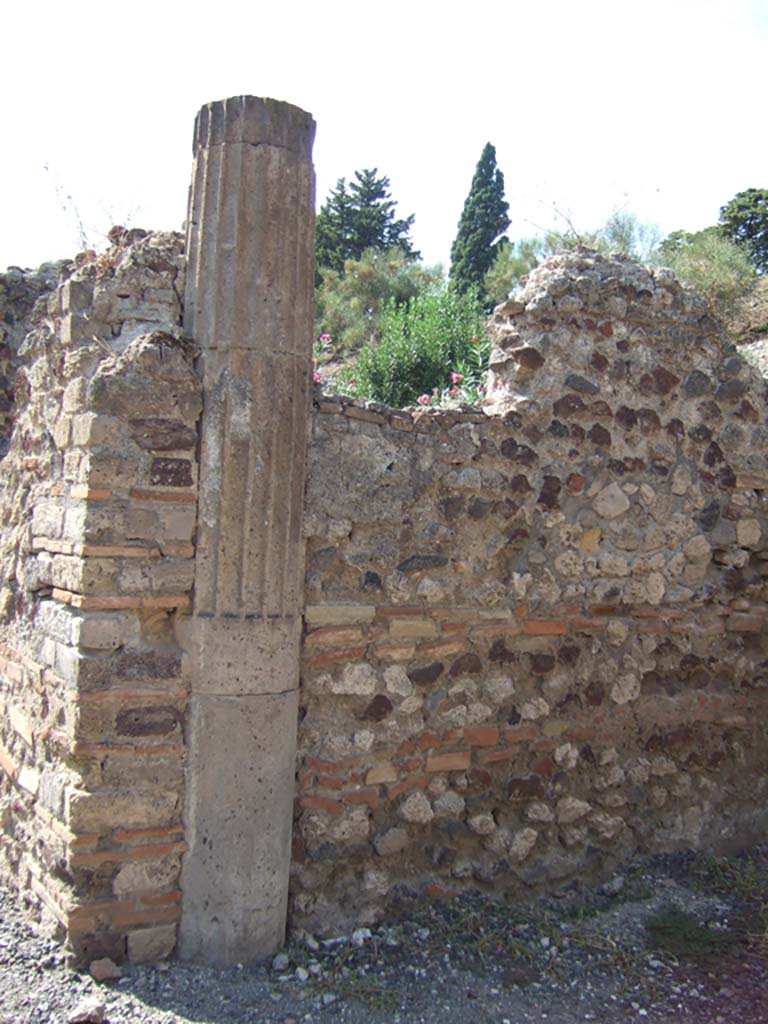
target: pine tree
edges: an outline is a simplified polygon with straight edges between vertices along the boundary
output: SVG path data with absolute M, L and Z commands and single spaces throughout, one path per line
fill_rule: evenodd
M 318 269 L 330 269 L 343 274 L 345 260 L 359 260 L 366 249 L 384 251 L 396 247 L 401 248 L 409 259 L 417 260 L 421 254 L 414 250 L 409 236 L 414 220 L 414 214 L 402 220 L 395 217 L 395 202 L 391 199 L 389 179 L 385 176 L 377 178 L 377 168 L 355 171 L 355 180 L 348 183 L 341 177 L 318 213 L 316 228 L 316 260 Z
M 451 251 L 450 281 L 453 286 L 460 294 L 475 287 L 483 301 L 487 298 L 484 286 L 484 278 L 508 240 L 502 236 L 509 226 L 508 205 L 504 197 L 504 180 L 502 172 L 497 168 L 495 148 L 491 143 L 486 143 L 476 168 L 469 193 L 465 203 Z

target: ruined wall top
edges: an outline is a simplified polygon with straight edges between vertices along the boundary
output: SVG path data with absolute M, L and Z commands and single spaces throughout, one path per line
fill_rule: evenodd
M 748 373 L 742 359 L 727 351 L 703 299 L 681 286 L 670 270 L 646 267 L 632 259 L 616 256 L 604 257 L 584 248 L 552 257 L 532 272 L 522 293 L 495 309 L 491 330 L 495 345 L 490 362 L 491 369 L 486 412 L 499 416 L 514 410 L 534 417 L 554 402 L 563 406 L 560 412 L 586 412 L 588 403 L 597 403 L 592 414 L 600 415 L 600 402 L 619 400 L 637 404 L 638 397 L 661 401 L 682 383 L 682 398 L 736 399 L 746 392 L 746 384 L 734 380 Z

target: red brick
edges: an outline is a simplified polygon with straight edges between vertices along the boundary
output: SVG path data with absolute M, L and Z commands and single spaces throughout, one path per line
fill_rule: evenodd
M 442 739 L 437 734 L 431 733 L 425 733 L 416 739 L 416 744 L 419 749 L 424 750 L 439 748 Z
M 420 770 L 423 766 L 423 757 L 410 757 L 403 764 L 403 768 L 408 771 L 413 771 Z
M 104 850 L 91 853 L 85 852 L 71 854 L 71 866 L 95 865 L 107 863 L 159 858 L 175 853 L 180 853 L 186 851 L 186 844 L 182 841 L 172 843 L 154 844 L 130 847 L 123 850 Z
M 361 629 L 355 626 L 339 627 L 328 626 L 316 629 L 307 634 L 304 640 L 304 646 L 308 648 L 346 646 L 363 641 L 364 637 Z
M 71 498 L 95 501 L 102 500 L 108 500 L 112 498 L 113 492 L 107 489 L 91 488 L 85 485 L 74 485 L 71 489 L 70 494 Z
M 425 789 L 428 785 L 430 780 L 428 775 L 423 774 L 411 776 L 403 780 L 392 786 L 388 787 L 387 795 L 389 799 L 395 799 L 403 793 L 407 792 L 413 789 Z
M 416 746 L 412 740 L 404 740 L 399 746 L 396 751 L 396 756 L 400 757 L 412 754 L 416 751 Z
M 536 775 L 542 776 L 548 778 L 554 774 L 557 768 L 555 761 L 549 757 L 536 759 L 531 767 L 531 771 Z
M 344 784 L 344 780 L 337 776 L 320 774 L 316 776 L 317 781 L 317 785 L 321 788 L 339 790 L 343 788 Z
M 307 755 L 304 759 L 304 766 L 309 770 L 317 772 L 337 774 L 342 774 L 356 762 L 350 759 L 338 761 L 333 761 L 317 758 Z
M 342 798 L 345 803 L 356 805 L 366 805 L 375 810 L 379 804 L 379 794 L 377 789 L 362 789 L 360 790 L 350 791 L 342 794 Z
M 603 730 L 593 725 L 581 724 L 573 724 L 568 730 L 564 737 L 572 740 L 581 741 L 589 741 L 595 739 L 599 734 L 602 739 L 603 734 Z
M 429 614 L 435 615 L 441 609 L 428 609 L 423 606 L 377 606 L 375 613 L 375 618 L 395 618 L 412 616 L 417 617 L 423 616 Z
M 183 831 L 179 824 L 162 827 L 155 827 L 127 830 L 117 830 L 113 832 L 113 839 L 119 844 L 142 843 L 157 839 L 174 839 L 181 838 Z
M 468 727 L 463 730 L 463 739 L 472 746 L 479 746 L 483 747 L 496 746 L 499 741 L 499 729 L 495 727 L 488 726 L 484 727 Z
M 157 924 L 176 921 L 180 916 L 181 908 L 175 905 L 168 907 L 141 909 L 133 911 L 120 911 L 112 915 L 112 923 L 116 928 L 145 924 Z
M 399 662 L 412 660 L 415 656 L 416 652 L 416 644 L 386 643 L 376 643 L 374 649 L 374 654 L 376 658 L 386 661 L 394 661 Z
M 334 815 L 339 815 L 343 813 L 343 806 L 339 801 L 315 795 L 301 797 L 300 805 L 303 809 L 310 810 L 322 810 Z
M 498 750 L 490 751 L 485 750 L 478 752 L 477 758 L 481 764 L 492 764 L 510 760 L 519 756 L 520 752 L 519 748 L 503 748 Z
M 578 616 L 571 619 L 571 625 L 574 631 L 583 632 L 589 632 L 602 631 L 607 628 L 607 624 L 604 620 L 591 617 Z
M 427 758 L 426 768 L 426 772 L 463 771 L 470 767 L 471 759 L 471 751 L 462 751 L 458 752 L 441 754 L 433 754 Z
M 154 895 L 147 894 L 140 896 L 140 901 L 143 906 L 152 906 L 175 905 L 180 903 L 182 898 L 182 893 L 178 890 Z
M 439 658 L 462 653 L 465 649 L 465 644 L 462 638 L 455 640 L 449 640 L 437 641 L 429 643 L 422 643 L 417 646 L 417 651 L 419 658 Z
M 522 743 L 534 740 L 538 735 L 537 727 L 533 725 L 522 725 L 508 728 L 504 730 L 504 741 L 509 744 L 514 743 Z
M 303 658 L 308 665 L 317 666 L 323 666 L 331 664 L 349 662 L 354 662 L 363 660 L 367 649 L 367 645 L 354 647 L 328 651 L 319 654 Z
M 487 624 L 472 627 L 470 634 L 471 639 L 482 637 L 494 637 L 501 638 L 509 636 L 518 636 L 521 632 L 521 626 L 515 621 L 508 620 L 503 622 L 494 622 Z

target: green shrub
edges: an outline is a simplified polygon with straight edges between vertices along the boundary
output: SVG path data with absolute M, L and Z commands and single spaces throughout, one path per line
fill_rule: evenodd
M 714 313 L 724 320 L 728 320 L 737 311 L 740 301 L 756 286 L 757 274 L 744 250 L 723 236 L 719 228 L 711 227 L 695 233 L 674 232 L 661 244 L 658 261 L 671 268 L 683 283 L 694 288 L 707 299 Z
M 422 404 L 430 404 L 452 385 L 452 374 L 461 373 L 460 366 L 473 373 L 480 339 L 484 338 L 485 312 L 475 294 L 458 295 L 453 289 L 433 289 L 418 294 L 406 304 L 399 306 L 391 299 L 384 308 L 380 322 L 381 340 L 377 345 L 366 345 L 360 352 L 353 366 L 337 378 L 336 387 L 343 392 L 396 407 L 417 403 L 422 397 Z
M 325 269 L 320 271 L 321 282 L 315 293 L 315 337 L 330 335 L 333 340 L 333 348 L 336 353 L 347 354 L 355 351 L 365 344 L 375 343 L 380 339 L 382 311 L 390 299 L 397 305 L 405 304 L 422 290 L 433 286 L 442 279 L 441 269 L 427 267 L 412 260 L 400 249 L 394 248 L 384 251 L 367 249 L 358 260 L 349 259 L 345 262 L 343 274 Z

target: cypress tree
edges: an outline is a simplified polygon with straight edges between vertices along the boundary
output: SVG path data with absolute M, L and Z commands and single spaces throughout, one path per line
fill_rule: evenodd
M 483 301 L 488 301 L 483 281 L 486 274 L 493 265 L 500 251 L 508 242 L 503 236 L 511 222 L 508 215 L 509 206 L 504 197 L 504 178 L 497 166 L 495 148 L 491 143 L 486 143 L 475 171 L 470 190 L 465 203 L 451 251 L 450 281 L 459 294 L 475 288 Z

